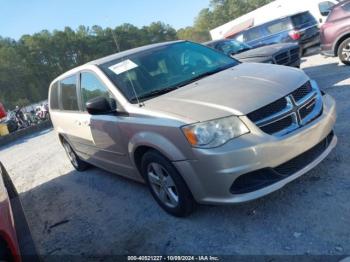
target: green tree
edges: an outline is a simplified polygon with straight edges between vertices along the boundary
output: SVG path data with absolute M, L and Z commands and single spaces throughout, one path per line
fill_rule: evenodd
M 195 29 L 197 28 L 193 27 L 185 27 L 187 28 L 179 29 L 177 33 L 179 39 L 185 40 L 189 40 L 201 43 L 209 40 L 210 38 L 209 31 L 200 31 Z
M 0 37 L 0 100 L 9 110 L 19 103 L 26 104 L 47 99 L 49 83 L 59 75 L 68 70 L 92 60 L 121 51 L 147 44 L 182 39 L 204 42 L 210 39 L 209 30 L 234 19 L 271 1 L 272 0 L 211 0 L 209 7 L 200 11 L 192 26 L 176 30 L 169 25 L 159 22 L 155 22 L 140 28 L 128 23 L 112 28 L 103 28 L 97 25 L 91 27 L 79 26 L 75 31 L 69 27 L 51 32 L 46 30 L 30 35 L 24 35 L 17 41 Z
M 59 75 L 68 70 L 92 60 L 121 51 L 147 44 L 165 41 L 177 40 L 176 30 L 169 25 L 160 22 L 156 22 L 146 26 L 139 28 L 129 24 L 123 24 L 113 29 L 108 27 L 104 29 L 96 25 L 92 27 L 79 26 L 76 31 L 67 26 L 63 31 L 56 30 L 52 32 L 46 30 L 30 35 L 24 35 L 17 41 L 0 37 L 0 101 L 8 108 L 12 108 L 19 103 L 36 102 L 47 99 L 48 93 L 48 88 L 51 81 Z

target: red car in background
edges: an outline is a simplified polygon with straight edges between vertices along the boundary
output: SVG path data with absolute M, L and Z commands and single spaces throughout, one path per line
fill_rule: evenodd
M 37 255 L 36 249 L 33 241 L 30 232 L 17 192 L 6 170 L 0 161 L 0 261 L 18 262 L 21 261 L 41 261 Z
M 333 7 L 327 19 L 325 25 L 324 23 L 320 30 L 321 44 L 321 51 L 324 55 L 329 56 L 338 56 L 341 61 L 346 65 L 350 65 L 350 1 L 343 1 Z
M 0 119 L 1 119 L 7 116 L 7 114 L 5 109 L 1 102 L 0 103 Z

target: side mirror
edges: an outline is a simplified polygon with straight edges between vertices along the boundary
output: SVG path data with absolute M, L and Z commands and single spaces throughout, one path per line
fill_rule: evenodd
M 114 99 L 110 98 L 109 99 L 104 97 L 99 96 L 99 97 L 94 98 L 86 102 L 86 108 L 88 113 L 92 115 L 100 115 L 107 114 L 111 113 L 115 111 L 117 107 L 116 105 L 116 101 Z

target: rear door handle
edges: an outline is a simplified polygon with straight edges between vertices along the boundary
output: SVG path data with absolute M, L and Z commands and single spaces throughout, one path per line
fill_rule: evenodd
M 78 124 L 76 125 L 81 126 L 81 122 L 77 120 L 76 119 L 75 124 Z

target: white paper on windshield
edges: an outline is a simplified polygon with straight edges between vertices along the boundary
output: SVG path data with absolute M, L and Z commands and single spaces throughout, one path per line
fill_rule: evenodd
M 114 73 L 118 75 L 135 68 L 139 66 L 132 61 L 128 59 L 109 67 L 110 70 L 114 72 Z

